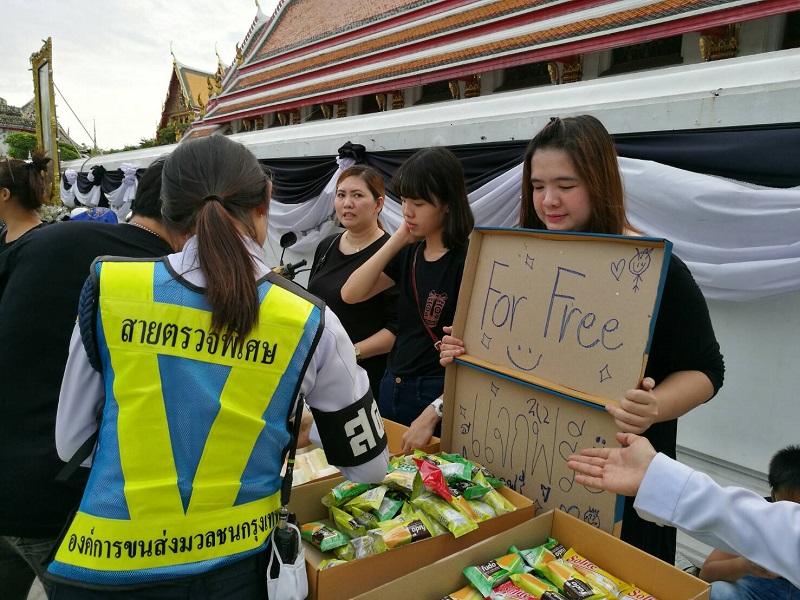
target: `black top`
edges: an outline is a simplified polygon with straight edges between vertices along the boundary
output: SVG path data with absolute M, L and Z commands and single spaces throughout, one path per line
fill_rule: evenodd
M 0 227 L 0 254 L 1 254 L 11 247 L 15 243 L 20 240 L 26 235 L 31 232 L 41 228 L 48 224 L 48 223 L 43 222 L 27 231 L 23 235 L 16 239 L 9 242 L 6 241 L 7 233 L 7 226 L 4 222 Z
M 321 241 L 316 250 L 308 290 L 325 301 L 339 319 L 353 342 L 356 343 L 369 337 L 384 328 L 396 334 L 397 330 L 397 286 L 393 287 L 363 302 L 352 304 L 345 303 L 341 297 L 341 289 L 351 274 L 376 253 L 388 240 L 390 235 L 385 232 L 382 237 L 359 252 L 348 255 L 341 252 L 338 245 L 342 234 L 334 234 Z M 371 387 L 374 397 L 378 397 L 380 382 L 386 368 L 387 354 L 365 358 L 358 364 L 368 372 Z
M 686 265 L 673 254 L 669 264 L 645 373 L 645 377 L 652 377 L 657 385 L 673 372 L 690 370 L 701 371 L 710 379 L 716 393 L 724 382 L 724 361 L 713 329 L 705 299 Z M 676 532 L 673 528 L 659 526 L 641 519 L 633 508 L 633 498 L 626 498 L 621 539 L 674 565 Z M 644 434 L 658 451 L 672 458 L 676 457 L 677 419 L 653 424 Z
M 439 363 L 439 352 L 434 346 L 434 341 L 423 322 L 423 317 L 438 341 L 445 335 L 442 328 L 453 324 L 468 245 L 451 249 L 436 261 L 430 262 L 424 258 L 425 241 L 405 246 L 390 262 L 384 272 L 396 282 L 400 291 L 398 305 L 398 327 L 397 340 L 390 353 L 387 368 L 393 374 L 401 377 L 444 376 L 444 368 Z M 412 279 L 416 282 L 417 299 L 414 298 Z
M 79 469 L 68 484 L 55 483 L 54 478 L 64 464 L 56 453 L 54 433 L 59 394 L 68 354 L 69 342 L 77 316 L 78 298 L 92 262 L 97 256 L 107 254 L 146 257 L 158 257 L 171 252 L 169 245 L 159 237 L 133 226 L 93 222 L 64 222 L 27 233 L 0 256 L 0 491 L 0 535 L 41 538 L 54 537 L 60 533 L 69 514 L 79 503 L 88 474 L 88 469 Z

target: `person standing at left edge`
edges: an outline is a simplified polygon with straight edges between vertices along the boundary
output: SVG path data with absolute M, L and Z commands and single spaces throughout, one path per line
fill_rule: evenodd
M 56 446 L 62 458 L 69 458 L 84 441 L 80 432 L 91 431 L 98 406 L 104 409 L 87 490 L 49 569 L 57 600 L 108 598 L 192 598 L 238 600 L 267 598 L 265 549 L 280 508 L 281 467 L 290 439 L 287 423 L 300 394 L 305 396 L 315 418 L 311 441 L 321 441 L 329 460 L 353 481 L 380 482 L 388 466 L 386 439 L 365 371 L 358 369 L 350 340 L 336 316 L 308 292 L 272 272 L 262 260 L 271 183 L 256 159 L 245 147 L 220 135 L 182 142 L 167 158 L 162 175 L 162 212 L 167 228 L 186 241 L 181 252 L 156 261 L 99 258 L 84 289 L 79 324 L 82 336 L 73 336 L 56 422 Z

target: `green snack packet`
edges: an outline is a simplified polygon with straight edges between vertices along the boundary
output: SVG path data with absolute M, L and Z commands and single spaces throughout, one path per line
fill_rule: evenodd
M 542 564 L 537 570 L 541 569 L 541 574 L 557 587 L 562 590 L 569 600 L 606 600 L 606 594 L 601 590 L 596 588 L 585 580 L 583 576 L 569 563 L 561 559 L 554 559 Z
M 330 493 L 323 497 L 322 504 L 328 507 L 335 506 L 340 506 L 349 500 L 357 496 L 371 488 L 371 484 L 357 483 L 346 480 L 333 488 Z
M 421 519 L 415 519 L 394 525 L 383 530 L 383 523 L 379 529 L 371 530 L 371 535 L 376 535 L 381 537 L 387 549 L 391 549 L 420 540 L 432 537 L 432 534 Z
M 364 511 L 369 511 L 376 510 L 380 505 L 388 489 L 384 484 L 367 490 L 346 503 L 346 508 L 356 507 Z
M 457 496 L 463 496 L 465 499 L 470 500 L 478 499 L 488 492 L 493 488 L 489 486 L 482 486 L 470 480 L 465 480 L 455 479 L 451 481 L 448 481 L 448 486 L 452 495 Z
M 412 500 L 412 504 L 425 512 L 432 518 L 436 520 L 450 531 L 455 537 L 459 537 L 477 528 L 477 524 L 448 503 L 440 497 L 430 492 L 424 492 L 416 498 Z
M 304 540 L 308 541 L 324 552 L 346 545 L 349 540 L 345 535 L 333 528 L 320 522 L 310 522 L 300 526 L 301 536 Z
M 485 597 L 489 597 L 494 588 L 509 580 L 509 576 L 513 573 L 522 573 L 524 562 L 518 553 L 513 552 L 502 557 L 491 560 L 481 565 L 466 567 L 462 572 L 474 587 Z
M 533 595 L 537 598 L 539 598 L 547 591 L 558 591 L 557 588 L 547 581 L 541 579 L 530 573 L 516 573 L 510 575 L 511 581 L 520 588 Z
M 395 468 L 390 470 L 385 478 L 382 482 L 382 485 L 386 485 L 390 489 L 404 493 L 410 497 L 416 496 L 420 491 L 422 487 L 422 483 L 416 465 L 411 465 L 404 463 L 400 463 Z
M 317 567 L 318 570 L 322 570 L 333 567 L 343 564 L 346 564 L 348 561 L 337 559 L 326 559 L 321 561 Z
M 378 521 L 385 521 L 394 517 L 404 504 L 404 502 L 389 495 L 385 495 L 379 507 L 372 512 L 377 517 Z
M 368 533 L 367 535 L 350 540 L 347 544 L 334 549 L 335 556 L 340 560 L 349 561 L 363 558 L 383 552 L 387 549 L 381 538 Z
M 477 516 L 480 522 L 496 517 L 496 513 L 492 507 L 482 501 L 474 500 L 467 500 L 468 505 Z
M 472 475 L 472 480 L 478 482 L 475 477 L 479 474 L 483 475 L 484 481 L 496 489 L 504 486 L 504 483 L 501 479 L 497 477 L 488 469 L 477 463 L 473 462 Z
M 561 557 L 566 553 L 567 549 L 556 540 L 548 537 L 548 541 L 541 545 L 527 550 L 519 550 L 512 546 L 511 550 L 520 554 L 527 564 L 541 574 L 541 566 L 545 563 Z
M 347 535 L 349 539 L 352 539 L 366 535 L 366 527 L 357 520 L 350 514 L 336 507 L 330 507 L 331 519 L 339 531 Z
M 379 520 L 377 516 L 371 513 L 355 507 L 351 507 L 347 506 L 346 509 L 357 521 L 367 529 L 371 529 L 377 526 Z
M 481 497 L 481 501 L 489 505 L 495 512 L 497 516 L 516 510 L 516 507 L 495 489 L 491 489 Z M 483 487 L 490 487 L 482 473 L 478 473 L 475 477 L 474 482 Z
M 452 462 L 440 456 L 427 454 L 416 449 L 414 456 L 436 466 L 441 470 L 444 477 L 448 484 L 453 480 L 458 480 L 471 481 L 471 468 L 460 462 Z

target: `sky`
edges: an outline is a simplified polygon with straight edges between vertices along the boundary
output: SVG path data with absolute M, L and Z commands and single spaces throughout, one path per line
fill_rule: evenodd
M 0 5 L 0 97 L 18 108 L 34 97 L 30 56 L 40 50 L 48 36 L 52 38 L 56 110 L 59 122 L 77 142 L 92 145 L 92 131 L 96 126 L 97 144 L 102 149 L 120 148 L 155 136 L 172 71 L 170 44 L 178 61 L 193 68 L 213 73 L 218 65 L 214 46 L 226 67 L 235 59 L 235 45 L 242 42 L 258 11 L 254 0 L 37 0 L 1 0 Z M 278 0 L 259 0 L 261 8 L 267 16 L 273 13 Z

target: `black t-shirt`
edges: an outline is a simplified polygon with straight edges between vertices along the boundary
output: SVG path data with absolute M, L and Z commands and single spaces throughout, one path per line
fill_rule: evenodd
M 387 368 L 394 375 L 402 377 L 444 376 L 444 368 L 439 363 L 439 352 L 434 346 L 434 340 L 423 322 L 423 318 L 436 339 L 441 340 L 444 334 L 442 327 L 453 324 L 468 245 L 452 248 L 436 261 L 430 262 L 424 258 L 425 241 L 405 246 L 390 262 L 384 271 L 399 287 L 397 340 L 390 353 Z M 417 294 L 415 300 L 413 283 L 415 281 Z
M 77 315 L 78 299 L 93 260 L 102 254 L 135 257 L 159 257 L 171 252 L 169 245 L 159 237 L 133 226 L 92 222 L 64 222 L 27 233 L 0 256 L 0 491 L 0 534 L 35 538 L 54 537 L 60 533 L 69 514 L 79 503 L 89 470 L 79 469 L 68 484 L 55 483 L 54 478 L 63 466 L 55 447 L 55 423 L 60 389 L 68 354 L 69 343 Z
M 6 241 L 7 235 L 7 227 L 4 222 L 0 227 L 0 254 L 1 254 L 14 245 L 17 241 L 21 240 L 24 236 L 31 232 L 41 228 L 48 224 L 43 222 L 27 231 L 23 235 L 16 239 L 9 242 Z
M 382 237 L 357 253 L 348 255 L 341 252 L 339 248 L 340 234 L 335 234 L 322 240 L 316 250 L 312 270 L 312 276 L 307 287 L 310 292 L 323 300 L 337 316 L 353 342 L 356 343 L 369 337 L 384 328 L 396 334 L 397 329 L 397 285 L 363 302 L 352 304 L 345 303 L 341 297 L 341 289 L 351 274 L 376 253 L 391 236 L 385 232 Z M 387 353 L 363 359 L 360 364 L 368 373 L 374 397 L 378 395 L 380 381 L 386 368 Z M 323 255 L 326 259 L 319 265 Z
M 673 372 L 690 370 L 701 371 L 710 379 L 716 393 L 724 382 L 724 361 L 714 333 L 706 302 L 689 269 L 677 256 L 671 255 L 645 373 L 645 377 L 652 377 L 657 385 Z M 674 563 L 676 543 L 676 530 L 643 520 L 633 508 L 633 497 L 628 497 L 625 502 L 621 539 L 669 563 Z M 676 456 L 677 419 L 653 424 L 644 434 L 657 450 L 672 458 Z

